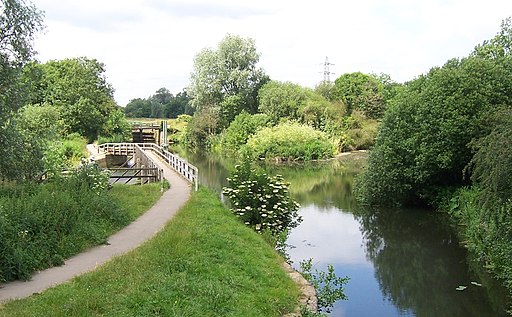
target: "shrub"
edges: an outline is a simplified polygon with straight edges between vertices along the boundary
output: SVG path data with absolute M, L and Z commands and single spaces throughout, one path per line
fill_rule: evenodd
M 512 173 L 512 107 L 506 107 L 493 114 L 485 121 L 492 129 L 487 135 L 472 142 L 471 147 L 476 152 L 471 162 L 472 181 L 480 186 L 482 195 L 481 200 L 482 205 L 490 207 L 494 206 L 498 206 L 512 197 L 512 183 L 509 178 Z
M 127 214 L 123 213 L 111 199 L 106 191 L 109 180 L 94 167 L 85 166 L 68 177 L 51 179 L 48 183 L 38 185 L 32 184 L 18 185 L 10 188 L 2 187 L 0 191 L 0 282 L 16 279 L 28 279 L 32 272 L 52 266 L 62 264 L 64 259 L 88 247 L 102 243 L 115 230 L 127 224 L 129 220 Z
M 81 161 L 81 160 L 87 156 L 86 148 L 87 140 L 77 134 L 71 134 L 62 140 L 48 144 L 46 151 L 45 151 L 43 159 L 46 170 L 51 172 L 60 173 L 62 169 L 68 169 L 78 165 Z
M 367 150 L 374 145 L 377 134 L 378 122 L 373 119 L 367 119 L 358 111 L 353 111 L 351 115 L 344 118 L 344 122 L 343 124 L 344 130 L 342 134 L 341 143 L 340 147 L 342 151 L 363 150 Z
M 267 231 L 276 236 L 297 226 L 301 220 L 297 212 L 299 205 L 290 196 L 288 190 L 288 184 L 283 181 L 282 176 L 278 175 L 271 177 L 264 173 L 250 167 L 250 163 L 247 161 L 240 165 L 236 165 L 234 175 L 230 178 L 228 178 L 229 186 L 223 189 L 223 193 L 228 196 L 231 206 L 231 210 L 243 222 L 259 233 Z
M 219 109 L 216 107 L 205 107 L 195 112 L 195 113 L 190 122 L 189 122 L 180 142 L 189 148 L 193 148 L 197 149 L 202 148 L 208 148 L 210 145 L 210 138 L 220 132 L 219 125 Z
M 245 145 L 249 137 L 254 134 L 257 130 L 268 125 L 269 121 L 269 117 L 264 114 L 259 114 L 251 115 L 244 111 L 236 116 L 227 129 L 223 133 L 220 142 L 222 152 L 233 154 L 239 151 L 242 146 Z
M 359 72 L 344 74 L 335 80 L 335 83 L 331 91 L 331 98 L 342 102 L 346 105 L 349 115 L 352 111 L 357 110 L 361 111 L 369 118 L 376 119 L 382 117 L 386 108 L 386 103 L 384 93 L 384 85 L 376 78 L 372 75 L 363 74 Z
M 289 82 L 270 81 L 261 87 L 258 93 L 259 103 L 259 111 L 268 115 L 271 120 L 275 124 L 284 118 L 298 119 L 298 110 L 306 103 L 308 96 L 307 95 L 308 90 L 296 84 Z
M 295 160 L 305 160 L 322 159 L 332 157 L 334 152 L 334 147 L 325 133 L 316 130 L 309 126 L 300 124 L 287 122 L 274 127 L 264 128 L 256 132 L 253 136 L 249 138 L 246 146 L 246 150 L 255 157 L 263 159 L 285 158 Z

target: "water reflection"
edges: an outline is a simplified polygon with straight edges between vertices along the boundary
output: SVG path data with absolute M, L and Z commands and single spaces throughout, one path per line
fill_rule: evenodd
M 290 192 L 297 201 L 303 206 L 314 205 L 317 210 L 322 211 L 323 209 L 330 210 L 333 206 L 341 210 L 351 210 L 355 207 L 356 203 L 355 199 L 352 195 L 353 181 L 355 174 L 359 173 L 365 163 L 366 154 L 355 154 L 341 159 L 320 163 L 313 163 L 289 165 L 272 165 L 266 166 L 266 170 L 271 174 L 281 174 L 286 181 L 290 183 Z
M 466 251 L 459 246 L 458 241 L 441 215 L 430 212 L 409 210 L 404 211 L 390 210 L 373 210 L 371 211 L 360 211 L 356 218 L 361 225 L 367 259 L 373 263 L 377 280 L 384 297 L 390 301 L 402 312 L 414 312 L 414 316 L 505 316 L 505 296 L 502 288 L 495 285 L 473 286 L 471 282 L 482 282 L 480 278 L 468 268 Z M 460 292 L 455 290 L 458 285 L 468 286 L 467 290 Z M 498 299 L 493 301 L 488 298 Z
M 506 316 L 505 310 L 508 306 L 504 290 L 497 282 L 478 270 L 471 270 L 467 256 L 447 223 L 440 215 L 423 211 L 407 210 L 365 210 L 357 206 L 352 193 L 354 175 L 358 173 L 364 163 L 364 158 L 360 156 L 353 157 L 327 163 L 266 167 L 268 174 L 281 174 L 290 184 L 290 192 L 302 206 L 299 211 L 304 219 L 303 223 L 292 231 L 288 243 L 294 246 L 288 252 L 296 265 L 302 259 L 313 258 L 319 268 L 323 268 L 328 264 L 333 264 L 338 275 L 351 277 L 346 289 L 349 300 L 337 303 L 331 316 Z M 232 163 L 199 155 L 186 157 L 200 169 L 200 182 L 220 192 L 226 181 Z M 469 286 L 466 290 L 461 292 L 454 290 L 459 285 Z M 471 281 L 482 283 L 482 287 L 472 286 Z

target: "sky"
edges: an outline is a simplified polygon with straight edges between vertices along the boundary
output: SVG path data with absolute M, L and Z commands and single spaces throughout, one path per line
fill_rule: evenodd
M 35 40 L 36 59 L 41 62 L 84 56 L 105 63 L 107 81 L 114 86 L 116 103 L 124 107 L 131 99 L 148 97 L 164 86 L 175 95 L 188 86 L 195 55 L 204 48 L 214 48 L 228 34 L 252 38 L 261 57 L 259 64 L 273 80 L 288 81 L 312 88 L 324 79 L 324 63 L 328 57 L 330 78 L 333 82 L 341 74 L 359 71 L 365 73 L 385 73 L 398 83 L 411 80 L 435 66 L 442 66 L 448 59 L 467 56 L 475 46 L 492 37 L 499 31 L 502 20 L 512 15 L 512 1 L 508 0 L 319 0 L 313 1 L 279 0 L 80 0 L 32 0 L 33 4 L 44 12 L 46 29 Z

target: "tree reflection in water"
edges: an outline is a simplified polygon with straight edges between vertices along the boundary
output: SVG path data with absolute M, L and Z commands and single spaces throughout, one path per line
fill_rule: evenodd
M 461 248 L 447 221 L 442 214 L 418 210 L 358 210 L 355 214 L 361 225 L 361 230 L 364 236 L 367 258 L 374 264 L 375 274 L 383 295 L 402 311 L 411 311 L 417 316 L 507 316 L 505 311 L 506 301 L 505 290 L 495 281 L 486 277 L 484 273 L 471 272 L 468 268 L 466 250 Z M 486 281 L 483 287 L 473 286 L 472 281 L 482 282 L 482 278 Z M 455 291 L 459 285 L 469 286 L 465 291 Z

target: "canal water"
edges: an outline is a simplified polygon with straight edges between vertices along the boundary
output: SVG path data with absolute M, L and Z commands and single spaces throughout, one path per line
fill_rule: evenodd
M 352 194 L 354 179 L 366 162 L 366 154 L 353 154 L 330 162 L 304 165 L 266 166 L 268 174 L 281 174 L 290 184 L 290 193 L 301 205 L 299 212 L 304 221 L 290 233 L 288 253 L 296 269 L 300 261 L 311 258 L 316 268 L 323 271 L 329 263 L 333 265 L 338 276 L 346 276 L 350 278 L 345 290 L 348 300 L 337 302 L 331 315 L 347 317 L 386 316 L 457 317 L 508 316 L 505 311 L 509 306 L 505 291 L 498 281 L 491 278 L 469 259 L 465 249 L 461 248 L 454 232 L 442 214 L 423 210 L 367 210 L 358 206 Z M 233 165 L 209 157 L 186 154 L 187 159 L 199 168 L 200 183 L 220 192 Z

